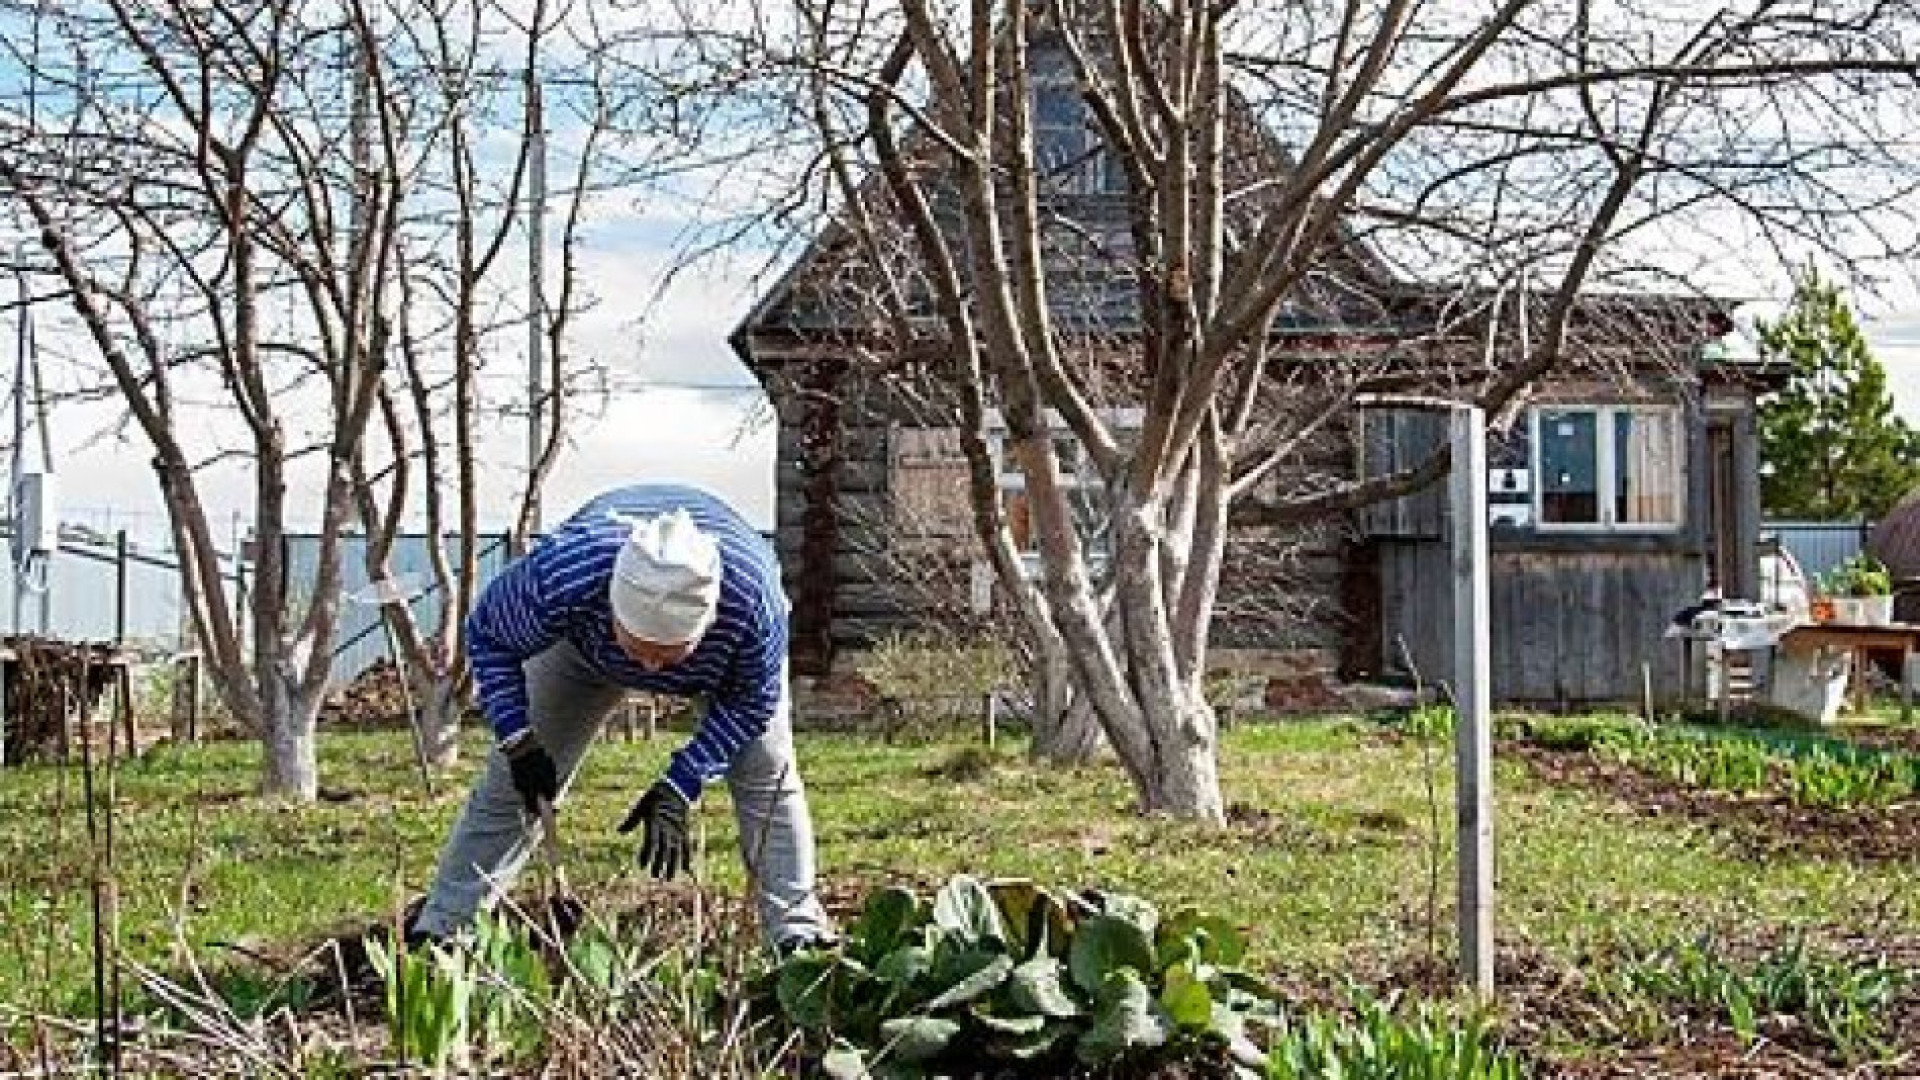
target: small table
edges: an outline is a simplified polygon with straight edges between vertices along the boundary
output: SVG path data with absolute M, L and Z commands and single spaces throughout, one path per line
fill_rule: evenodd
M 1911 719 L 1915 680 L 1914 657 L 1920 650 L 1920 624 L 1894 623 L 1883 625 L 1862 625 L 1827 622 L 1800 625 L 1788 630 L 1781 638 L 1782 646 L 1790 643 L 1813 647 L 1824 646 L 1847 650 L 1852 656 L 1851 694 L 1856 712 L 1863 711 L 1865 702 L 1865 663 L 1869 654 L 1875 652 L 1898 652 L 1901 656 L 1901 717 L 1903 721 Z

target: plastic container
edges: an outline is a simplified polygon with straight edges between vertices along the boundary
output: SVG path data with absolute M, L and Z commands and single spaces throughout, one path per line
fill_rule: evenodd
M 1834 724 L 1844 703 L 1852 669 L 1852 653 L 1848 650 L 1810 643 L 1787 644 L 1783 642 L 1774 655 L 1768 693 L 1772 704 L 1822 726 Z

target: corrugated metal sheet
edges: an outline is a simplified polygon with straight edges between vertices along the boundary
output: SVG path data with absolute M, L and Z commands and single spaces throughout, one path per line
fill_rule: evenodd
M 332 680 L 337 684 L 350 680 L 374 663 L 388 656 L 389 646 L 375 606 L 345 601 L 340 608 L 340 621 L 336 634 Z M 424 534 L 405 534 L 395 539 L 389 564 L 395 579 L 403 583 L 410 580 L 423 587 L 432 583 L 429 537 Z M 341 539 L 341 594 L 350 598 L 370 582 L 365 567 L 365 538 L 349 537 Z M 509 562 L 508 535 L 500 532 L 479 537 L 476 593 Z M 320 550 L 317 535 L 292 535 L 287 542 L 289 580 L 295 583 L 311 580 Z M 424 631 L 431 632 L 439 629 L 439 595 L 429 591 L 411 601 L 414 613 Z M 445 541 L 450 551 L 455 539 L 449 537 Z
M 1767 521 L 1762 528 L 1763 537 L 1776 537 L 1782 548 L 1792 554 L 1810 583 L 1865 548 L 1870 526 L 1864 522 Z

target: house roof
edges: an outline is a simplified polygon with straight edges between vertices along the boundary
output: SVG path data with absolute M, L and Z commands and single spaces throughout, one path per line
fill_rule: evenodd
M 1888 567 L 1895 578 L 1920 578 L 1920 491 L 1912 492 L 1888 514 L 1873 530 L 1868 539 L 1867 550 Z
M 1379 340 L 1469 330 L 1478 320 L 1470 312 L 1492 310 L 1493 290 L 1411 281 L 1397 275 L 1382 254 L 1343 222 L 1322 266 L 1281 310 L 1273 329 L 1277 339 L 1302 335 Z M 729 344 L 750 370 L 758 372 L 770 362 L 755 352 L 756 341 L 857 338 L 876 327 L 863 293 L 876 283 L 843 216 L 835 216 L 820 230 L 728 336 Z M 1106 256 L 1090 271 L 1058 259 L 1048 259 L 1048 292 L 1057 326 L 1068 332 L 1127 332 L 1139 329 L 1137 284 L 1125 258 L 1131 247 L 1126 196 L 1114 192 L 1052 196 L 1054 207 L 1068 207 L 1075 226 L 1067 241 L 1088 238 Z M 1665 338 L 1703 346 L 1702 360 L 1712 369 L 1746 376 L 1759 372 L 1758 355 L 1717 343 L 1734 329 L 1731 300 L 1665 293 L 1583 293 L 1574 314 L 1576 328 L 1614 327 L 1613 335 L 1630 342 L 1657 328 Z M 1229 88 L 1229 121 L 1254 144 L 1235 167 L 1284 172 L 1295 160 L 1273 131 L 1258 120 L 1251 106 Z M 885 204 L 884 184 L 876 172 L 863 179 L 858 197 L 877 207 Z M 934 315 L 929 297 L 908 297 L 930 316 Z M 908 154 L 922 149 L 909 135 Z

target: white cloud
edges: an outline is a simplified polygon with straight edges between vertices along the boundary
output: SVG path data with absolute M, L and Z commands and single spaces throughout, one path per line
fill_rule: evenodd
M 546 520 L 550 523 L 603 489 L 637 482 L 678 481 L 705 487 L 729 500 L 751 522 L 762 528 L 772 528 L 774 431 L 771 424 L 748 425 L 757 396 L 659 389 L 616 396 L 604 417 L 575 434 L 576 441 L 557 468 L 547 489 Z

